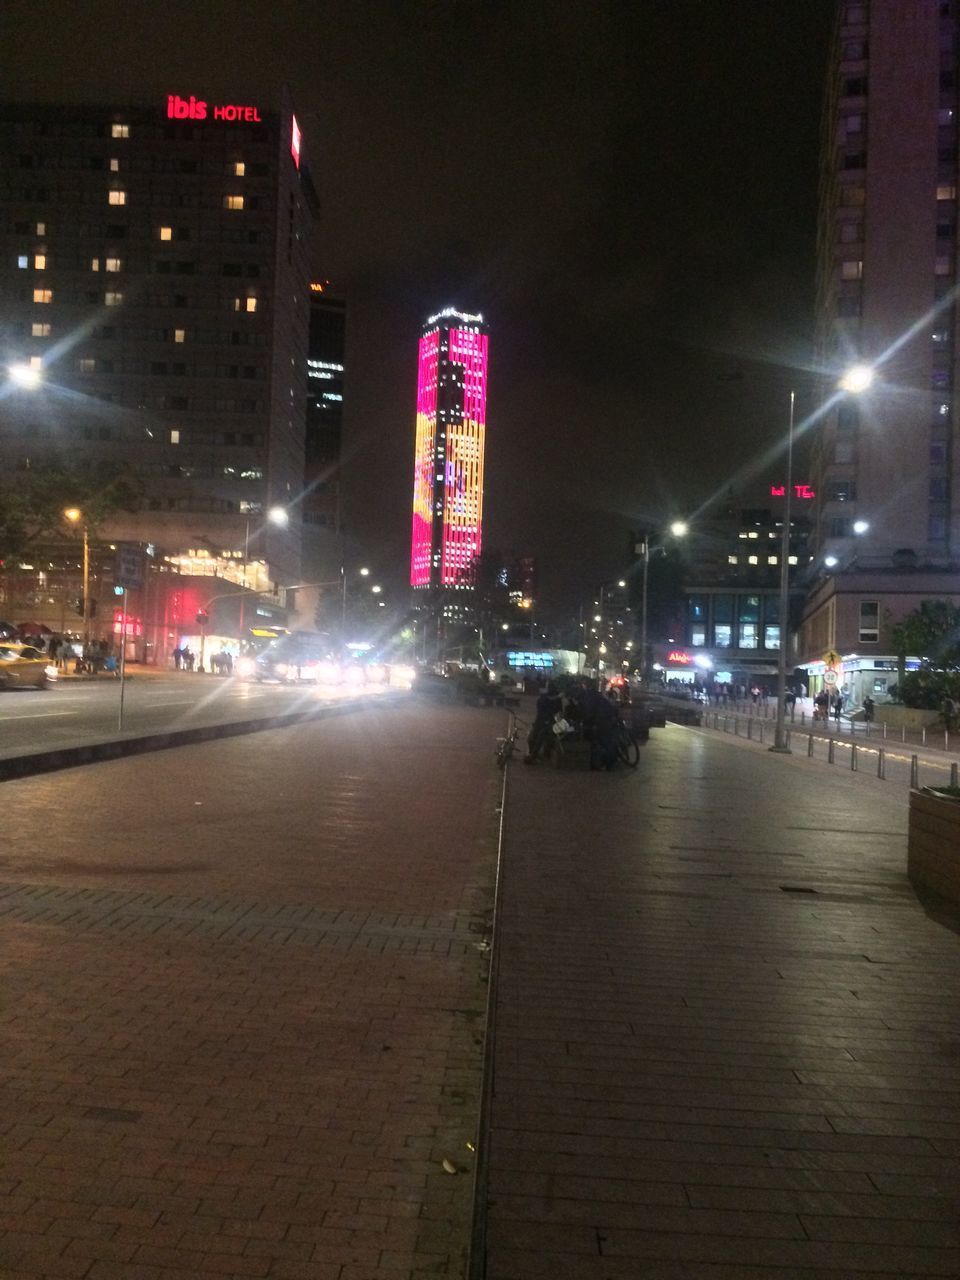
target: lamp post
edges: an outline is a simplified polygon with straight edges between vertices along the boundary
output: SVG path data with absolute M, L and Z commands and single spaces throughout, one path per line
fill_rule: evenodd
M 284 528 L 289 522 L 289 514 L 286 508 L 278 505 L 270 508 L 265 515 L 268 523 Z M 248 514 L 245 521 L 244 552 L 243 579 L 242 585 L 246 591 L 249 556 L 250 528 L 250 518 Z M 242 645 L 245 626 L 245 600 L 242 594 L 239 603 L 239 620 L 240 642 Z
M 651 548 L 648 534 L 644 532 L 642 546 L 642 559 L 643 563 L 642 584 L 641 633 L 640 676 L 641 688 L 645 688 L 648 668 L 647 651 L 648 617 L 648 574 L 650 550 L 659 548 L 664 544 L 658 544 L 658 548 Z M 683 521 L 677 520 L 670 525 L 670 533 L 674 538 L 683 538 L 688 532 L 688 525 Z
M 90 616 L 89 603 L 89 544 L 88 527 L 79 508 L 66 508 L 63 513 L 64 517 L 75 525 L 80 524 L 82 530 L 83 550 L 82 620 L 82 637 L 84 648 L 89 643 L 89 620 Z
M 788 650 L 789 565 L 791 516 L 793 439 L 795 408 L 795 393 L 792 389 L 790 394 L 784 518 L 782 523 L 780 563 L 779 620 L 779 642 L 775 737 L 771 752 L 790 754 L 785 723 L 786 677 Z

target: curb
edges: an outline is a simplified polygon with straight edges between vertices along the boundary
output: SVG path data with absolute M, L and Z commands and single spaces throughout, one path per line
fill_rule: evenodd
M 283 728 L 340 715 L 350 711 L 364 710 L 373 706 L 383 706 L 384 702 L 361 699 L 354 702 L 318 708 L 312 711 L 293 712 L 262 718 L 162 732 L 138 737 L 63 747 L 0 760 L 0 782 L 187 745 L 199 744 L 223 738 L 250 734 L 266 730 Z M 387 705 L 394 705 L 398 699 L 389 697 Z

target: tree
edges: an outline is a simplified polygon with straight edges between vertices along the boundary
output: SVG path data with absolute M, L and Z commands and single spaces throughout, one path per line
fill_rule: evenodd
M 898 661 L 898 696 L 909 706 L 936 706 L 944 694 L 939 686 L 952 688 L 956 681 L 942 679 L 945 675 L 960 672 L 960 606 L 941 600 L 922 601 L 921 607 L 892 627 L 891 634 Z M 907 676 L 905 659 L 910 652 L 919 655 L 921 662 L 920 670 Z
M 109 464 L 96 470 L 64 467 L 58 464 L 34 466 L 7 476 L 0 485 L 0 561 L 23 553 L 29 545 L 54 534 L 63 536 L 64 509 L 75 506 L 81 510 L 88 528 L 95 528 L 119 510 L 135 511 L 140 507 L 140 492 L 121 467 Z

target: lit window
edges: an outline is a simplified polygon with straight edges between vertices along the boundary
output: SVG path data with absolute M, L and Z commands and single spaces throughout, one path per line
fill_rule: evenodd
M 745 539 L 748 537 L 748 533 L 745 531 L 740 531 L 738 535 L 739 539 Z
M 119 159 L 115 158 L 110 158 L 110 172 L 118 172 L 120 167 L 119 163 Z
M 755 555 L 749 555 L 748 558 L 748 563 L 751 565 L 758 565 L 759 561 L 759 557 Z
M 91 358 L 82 358 L 78 360 L 78 368 L 81 373 L 91 373 L 95 371 L 95 360 Z
M 98 272 L 100 268 L 100 262 L 99 258 L 94 257 L 91 261 L 91 271 Z
M 42 369 L 42 357 L 38 355 L 34 355 L 29 358 L 29 365 L 31 369 L 40 370 Z
M 174 343 L 184 343 L 185 339 L 185 329 L 176 329 L 174 332 Z
M 108 272 L 118 272 L 122 270 L 122 260 L 119 258 L 107 258 L 105 261 L 105 270 Z
M 243 195 L 237 194 L 225 196 L 223 200 L 223 208 L 230 210 L 242 210 L 244 207 L 244 199 Z
M 53 291 L 49 289 L 38 288 L 33 290 L 33 301 L 36 303 L 51 303 L 53 298 Z
M 251 314 L 257 310 L 257 299 L 254 297 L 247 297 L 246 302 L 246 311 Z
M 29 255 L 19 255 L 18 257 L 17 264 L 19 269 L 27 269 L 29 265 Z
M 245 162 L 235 162 L 232 166 L 232 171 L 235 176 L 245 176 Z
M 173 235 L 172 227 L 168 226 L 161 226 L 159 229 L 159 238 L 163 241 L 168 241 L 172 240 L 172 233 Z
M 179 429 L 171 429 L 170 434 L 170 444 L 180 444 L 180 433 Z
M 126 191 L 115 189 L 108 192 L 108 203 L 111 205 L 126 205 Z
M 34 269 L 38 270 L 42 270 L 46 269 L 46 255 L 37 253 L 34 257 Z
M 43 222 L 38 222 L 36 225 L 36 236 L 46 236 L 46 224 Z
M 130 135 L 129 125 L 126 124 L 114 123 L 111 130 L 111 136 L 114 138 L 128 138 Z
M 757 531 L 749 531 L 747 535 L 749 539 L 758 539 L 759 535 Z
M 116 291 L 107 291 L 105 294 L 105 305 L 110 306 L 117 306 L 122 304 L 123 300 L 123 293 Z
M 767 564 L 773 566 L 778 565 L 778 557 L 775 555 L 768 555 L 767 560 Z
M 949 185 L 937 185 L 936 196 L 938 201 L 950 201 L 956 199 L 956 186 L 951 184 Z
M 795 566 L 798 562 L 798 557 L 794 555 L 788 556 L 788 563 Z
M 33 323 L 31 327 L 31 333 L 33 337 L 48 337 L 51 333 L 51 325 L 48 323 Z
M 739 556 L 731 554 L 727 558 L 727 563 L 732 565 L 736 565 L 739 561 Z
M 953 263 L 952 258 L 948 255 L 936 257 L 935 266 L 935 274 L 938 276 L 946 276 L 952 274 L 953 268 Z
M 848 260 L 841 263 L 841 278 L 845 280 L 859 280 L 862 276 L 862 261 L 858 260 Z

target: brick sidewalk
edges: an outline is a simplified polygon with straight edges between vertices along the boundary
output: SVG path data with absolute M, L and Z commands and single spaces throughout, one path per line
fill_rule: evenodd
M 960 1274 L 960 948 L 957 918 L 919 904 L 905 877 L 906 799 L 875 781 L 750 749 L 710 734 L 671 726 L 653 734 L 636 774 L 583 774 L 513 768 L 509 782 L 503 876 L 487 1237 L 487 1280 L 743 1280 L 825 1280 Z
M 498 782 L 492 748 L 504 714 L 412 704 L 1 785 L 0 850 L 0 1100 L 0 1275 L 9 1280 L 83 1276 L 84 1280 L 183 1280 L 209 1275 L 296 1280 L 382 1280 L 461 1275 L 470 1219 L 471 1169 L 485 995 L 482 944 L 490 907 Z

